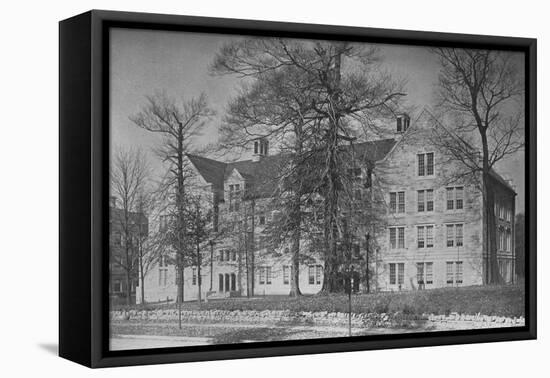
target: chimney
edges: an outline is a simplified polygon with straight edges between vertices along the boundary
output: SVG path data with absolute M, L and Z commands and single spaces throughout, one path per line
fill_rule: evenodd
M 267 156 L 268 154 L 268 150 L 269 144 L 267 140 L 267 139 L 263 137 L 259 139 L 254 141 L 254 148 L 252 160 L 256 162 L 260 160 L 262 156 Z
M 410 124 L 410 118 L 408 114 L 404 113 L 397 115 L 396 120 L 396 132 L 399 133 L 403 133 L 409 128 Z

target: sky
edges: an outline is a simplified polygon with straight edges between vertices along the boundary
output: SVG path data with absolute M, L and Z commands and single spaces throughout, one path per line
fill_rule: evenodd
M 227 35 L 114 28 L 110 32 L 110 119 L 111 147 L 139 147 L 148 155 L 152 168 L 160 170 L 161 164 L 151 150 L 160 143 L 159 136 L 139 128 L 130 121 L 129 117 L 137 113 L 145 103 L 145 96 L 162 92 L 183 102 L 204 93 L 207 97 L 210 107 L 214 109 L 216 114 L 196 139 L 195 145 L 200 146 L 217 141 L 217 131 L 228 103 L 235 95 L 239 85 L 239 79 L 228 76 L 212 76 L 209 72 L 209 67 L 217 51 L 225 44 L 243 37 Z M 384 66 L 395 76 L 406 80 L 406 103 L 419 109 L 434 106 L 439 70 L 440 66 L 436 58 L 424 47 L 396 45 L 379 45 L 384 61 Z M 505 177 L 512 179 L 517 191 L 517 212 L 523 211 L 525 199 L 524 153 L 519 153 L 498 165 L 496 170 Z

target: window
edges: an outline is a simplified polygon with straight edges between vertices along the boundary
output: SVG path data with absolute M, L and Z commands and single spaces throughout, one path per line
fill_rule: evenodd
M 259 283 L 262 284 L 268 284 L 268 285 L 272 283 L 272 269 L 271 267 L 263 266 L 265 267 L 260 267 L 259 279 Z
M 404 282 L 404 263 L 391 263 L 389 264 L 390 272 L 390 284 L 393 285 L 397 284 L 401 286 Z
M 433 189 L 430 189 L 426 190 L 426 211 L 433 211 L 434 209 L 434 208 Z
M 229 185 L 229 211 L 239 211 L 240 209 L 240 184 L 231 184 L 233 185 Z
M 455 225 L 456 241 L 456 246 L 459 247 L 463 246 L 463 238 L 464 240 L 463 229 L 464 229 L 463 224 L 457 224 Z
M 453 285 L 454 281 L 453 267 L 454 263 L 452 262 L 447 262 L 446 265 L 446 281 L 447 285 Z
M 426 166 L 426 175 L 430 176 L 434 174 L 434 154 L 432 153 L 427 153 L 426 156 L 427 161 Z
M 405 248 L 405 228 L 403 227 L 391 227 L 389 228 L 390 236 L 390 248 L 393 249 L 401 249 Z
M 417 211 L 420 212 L 424 212 L 425 210 L 425 191 L 423 190 L 418 190 L 417 193 Z
M 426 262 L 425 265 L 425 283 L 428 284 L 433 284 L 433 262 Z
M 447 243 L 447 247 L 462 247 L 464 238 L 463 231 L 464 227 L 463 224 L 447 224 L 446 227 Z
M 270 267 L 265 267 L 266 271 L 266 284 L 271 284 L 272 282 L 272 268 Z
M 399 192 L 390 192 L 390 213 L 404 213 L 405 211 L 405 194 L 404 190 Z
M 447 209 L 448 210 L 453 210 L 454 208 L 454 188 L 446 188 Z
M 425 246 L 425 241 L 424 236 L 425 238 L 424 231 L 425 230 L 424 226 L 417 226 L 417 240 L 418 248 L 424 248 Z
M 308 282 L 311 286 L 312 285 L 315 283 L 315 266 L 311 265 L 308 268 Z
M 463 265 L 462 261 L 457 261 L 455 264 L 456 281 L 454 281 L 458 284 L 464 283 L 463 282 Z
M 434 243 L 434 226 L 432 225 L 428 225 L 430 226 L 426 226 L 426 247 L 428 248 L 432 248 Z
M 434 153 L 426 153 L 424 154 L 418 154 L 417 156 L 418 176 L 430 176 L 434 175 Z
M 222 292 L 224 291 L 224 278 L 223 274 L 219 274 L 219 290 L 217 291 Z
M 222 262 L 224 261 L 224 250 L 220 250 L 219 253 L 219 261 Z
M 512 248 L 512 243 L 511 230 L 508 228 L 506 231 L 506 250 L 507 252 L 511 252 Z
M 192 270 L 192 285 L 197 285 L 197 268 L 193 267 Z
M 455 187 L 455 208 L 458 210 L 463 209 L 464 192 L 464 188 L 462 187 Z
M 266 221 L 265 215 L 260 215 L 259 218 L 259 225 L 265 225 L 265 219 Z
M 396 213 L 397 207 L 397 193 L 395 192 L 390 192 L 390 213 Z
M 230 261 L 231 259 L 231 255 L 230 257 L 231 251 L 229 250 L 225 250 L 225 261 Z
M 418 176 L 425 176 L 425 155 L 423 154 L 419 154 L 417 155 L 418 165 Z
M 499 237 L 498 242 L 498 248 L 500 251 L 504 251 L 507 250 L 506 241 L 506 236 L 505 231 L 503 227 L 499 227 L 498 234 Z
M 419 262 L 421 263 L 417 263 L 417 284 L 420 285 L 433 284 L 433 263 L 431 262 Z
M 116 293 L 121 293 L 123 291 L 122 288 L 122 282 L 119 280 L 115 280 L 113 284 L 113 292 Z
M 290 282 L 290 266 L 285 266 L 287 265 L 283 266 L 283 284 L 288 285 Z
M 310 265 L 308 268 L 308 283 L 311 285 L 315 285 L 313 284 L 320 285 L 321 281 L 322 265 Z
M 453 247 L 454 245 L 454 225 L 446 225 L 447 244 L 447 247 Z
M 417 244 L 418 248 L 432 248 L 433 246 L 433 239 L 434 241 L 433 234 L 434 226 L 432 225 L 428 225 L 426 226 L 417 226 Z
M 398 192 L 398 212 L 400 213 L 404 213 L 405 211 L 405 192 Z
M 236 254 L 236 250 L 231 250 L 231 259 L 232 261 L 236 261 L 237 257 Z
M 446 190 L 447 210 L 459 210 L 463 209 L 464 203 L 464 187 L 460 186 L 461 187 L 447 187 Z
M 455 262 L 446 262 L 446 281 L 447 285 L 452 285 L 456 283 L 457 285 L 463 283 L 463 261 L 457 261 Z
M 166 286 L 167 284 L 167 276 L 168 270 L 167 266 L 168 266 L 166 259 L 166 256 L 160 256 L 159 259 L 159 286 Z
M 321 265 L 317 265 L 316 268 L 316 283 L 317 285 L 321 284 L 321 277 L 322 267 Z
M 233 272 L 231 275 L 231 291 L 236 291 L 236 276 Z

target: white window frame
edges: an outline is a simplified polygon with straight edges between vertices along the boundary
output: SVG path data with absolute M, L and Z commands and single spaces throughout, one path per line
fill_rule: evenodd
M 464 280 L 464 272 L 463 270 L 464 266 L 463 261 L 446 261 L 446 282 L 447 286 L 458 286 L 463 284 Z
M 403 226 L 390 226 L 392 227 L 388 227 L 389 231 L 389 243 L 390 249 L 405 249 L 406 245 L 405 240 L 406 242 L 405 227 Z M 392 229 L 394 230 L 395 238 L 395 242 L 396 243 L 392 244 Z M 402 244 L 400 243 L 402 240 Z
M 389 284 L 392 286 L 397 286 L 404 285 L 405 279 L 405 264 L 402 262 L 398 262 L 396 263 L 389 263 Z M 394 273 L 394 281 L 392 284 L 392 269 Z
M 435 152 L 424 152 L 416 154 L 416 177 L 431 177 L 435 176 Z M 431 154 L 432 163 L 430 166 L 428 163 L 428 158 Z M 423 166 L 422 175 L 420 169 L 421 161 Z M 429 169 L 431 166 L 431 173 L 428 173 Z
M 417 273 L 417 284 L 426 286 L 427 285 L 433 285 L 433 262 L 418 262 L 416 263 Z M 421 280 L 418 279 L 421 278 Z M 423 281 L 421 282 L 418 281 Z
M 406 211 L 406 195 L 405 191 L 391 191 L 389 195 L 389 212 L 392 214 L 404 214 Z M 391 200 L 394 199 L 394 201 Z
M 434 190 L 432 189 L 419 189 L 421 190 L 417 190 L 417 212 L 433 212 L 434 210 Z M 429 205 L 431 205 L 431 208 L 429 208 Z M 421 198 L 422 196 L 422 200 L 421 202 Z M 430 198 L 432 199 L 427 199 Z
M 417 230 L 417 248 L 420 249 L 433 248 L 434 246 L 434 232 L 435 228 L 433 224 L 426 224 L 424 225 L 418 225 L 416 226 Z M 428 230 L 431 230 L 431 243 L 428 243 L 429 240 L 428 235 Z M 420 243 L 421 239 L 423 243 L 420 247 Z
M 291 270 L 291 266 L 287 265 L 284 265 L 283 268 L 283 285 L 288 285 L 290 284 L 291 276 L 290 274 Z
M 163 287 L 167 286 L 168 265 L 166 261 L 166 257 L 167 256 L 163 255 L 159 257 L 159 286 L 163 286 Z
M 465 234 L 465 230 L 464 223 L 449 223 L 445 225 L 445 244 L 447 248 L 464 247 Z M 460 236 L 458 231 L 458 230 L 460 230 Z

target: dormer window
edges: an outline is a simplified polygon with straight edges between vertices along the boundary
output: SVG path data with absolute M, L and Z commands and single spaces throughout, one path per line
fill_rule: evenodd
M 255 141 L 254 144 L 254 149 L 253 160 L 255 161 L 259 161 L 260 157 L 267 156 L 268 154 L 269 143 L 268 142 L 265 138 L 259 138 L 261 139 Z
M 396 121 L 396 129 L 398 133 L 402 133 L 406 131 L 409 128 L 410 124 L 410 117 L 406 114 L 402 114 L 397 116 Z

